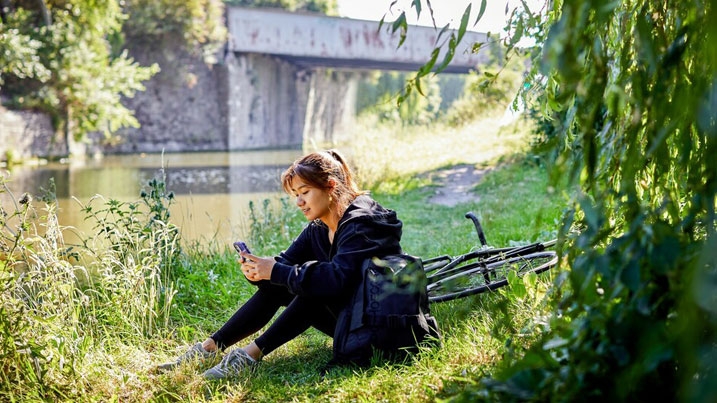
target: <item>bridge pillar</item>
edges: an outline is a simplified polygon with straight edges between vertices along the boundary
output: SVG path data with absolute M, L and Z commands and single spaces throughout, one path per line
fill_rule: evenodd
M 331 146 L 347 141 L 345 134 L 350 127 L 355 123 L 358 84 L 359 80 L 359 73 L 353 72 L 322 69 L 314 69 L 311 73 L 311 84 L 307 101 L 306 117 L 303 134 L 305 144 L 318 148 Z
M 302 137 L 305 118 L 306 104 L 304 100 L 309 89 L 309 82 L 295 79 L 296 69 L 288 63 L 272 57 L 252 54 L 230 56 L 227 61 L 227 96 L 228 150 L 236 150 L 301 146 L 303 141 Z
M 269 148 L 300 147 L 309 144 L 319 147 L 339 141 L 341 132 L 354 122 L 358 78 L 357 73 L 341 72 L 319 68 L 307 70 L 275 57 L 255 54 L 229 55 L 226 61 L 227 69 L 227 95 L 226 106 L 228 138 L 227 149 L 234 150 Z

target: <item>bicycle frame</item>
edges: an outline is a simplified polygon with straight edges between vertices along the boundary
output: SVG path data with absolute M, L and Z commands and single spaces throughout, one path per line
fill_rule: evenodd
M 460 265 L 473 260 L 477 261 L 469 264 L 471 269 L 480 266 L 484 267 L 489 264 L 503 260 L 538 252 L 542 252 L 558 243 L 556 239 L 544 242 L 536 242 L 531 244 L 513 247 L 493 248 L 488 247 L 485 235 L 479 220 L 473 212 L 467 212 L 464 217 L 471 219 L 473 223 L 481 245 L 481 249 L 456 256 L 444 255 L 422 260 L 423 265 L 428 277 L 428 282 L 432 283 L 466 270 L 466 265 Z

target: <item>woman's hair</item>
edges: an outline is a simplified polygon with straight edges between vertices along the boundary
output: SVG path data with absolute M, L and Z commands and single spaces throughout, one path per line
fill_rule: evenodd
M 359 195 L 367 193 L 359 189 L 353 177 L 353 173 L 339 152 L 333 149 L 325 151 L 310 153 L 296 160 L 281 176 L 282 186 L 285 192 L 291 194 L 291 183 L 294 177 L 298 177 L 308 185 L 321 189 L 327 190 L 331 188 L 329 181 L 333 180 L 335 184 L 331 194 L 342 210 L 338 213 L 343 214 L 343 210 Z

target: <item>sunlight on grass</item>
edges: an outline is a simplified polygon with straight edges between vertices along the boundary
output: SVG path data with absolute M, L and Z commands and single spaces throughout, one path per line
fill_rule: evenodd
M 355 135 L 350 136 L 353 140 L 347 147 L 351 151 L 352 163 L 356 168 L 357 174 L 366 186 L 373 187 L 384 181 L 401 177 L 409 177 L 445 166 L 459 164 L 473 164 L 479 166 L 488 166 L 493 164 L 502 156 L 525 152 L 529 147 L 530 125 L 523 121 L 507 126 L 500 126 L 498 116 L 489 116 L 458 128 L 437 125 L 414 127 L 405 127 L 398 124 L 374 125 L 368 118 L 355 128 Z

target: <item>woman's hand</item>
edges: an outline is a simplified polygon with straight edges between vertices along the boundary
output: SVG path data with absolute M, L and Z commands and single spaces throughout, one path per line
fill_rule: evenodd
M 242 252 L 239 261 L 241 264 L 241 269 L 247 279 L 251 281 L 268 280 L 270 279 L 274 264 L 276 262 L 274 258 L 262 258 L 248 253 Z

